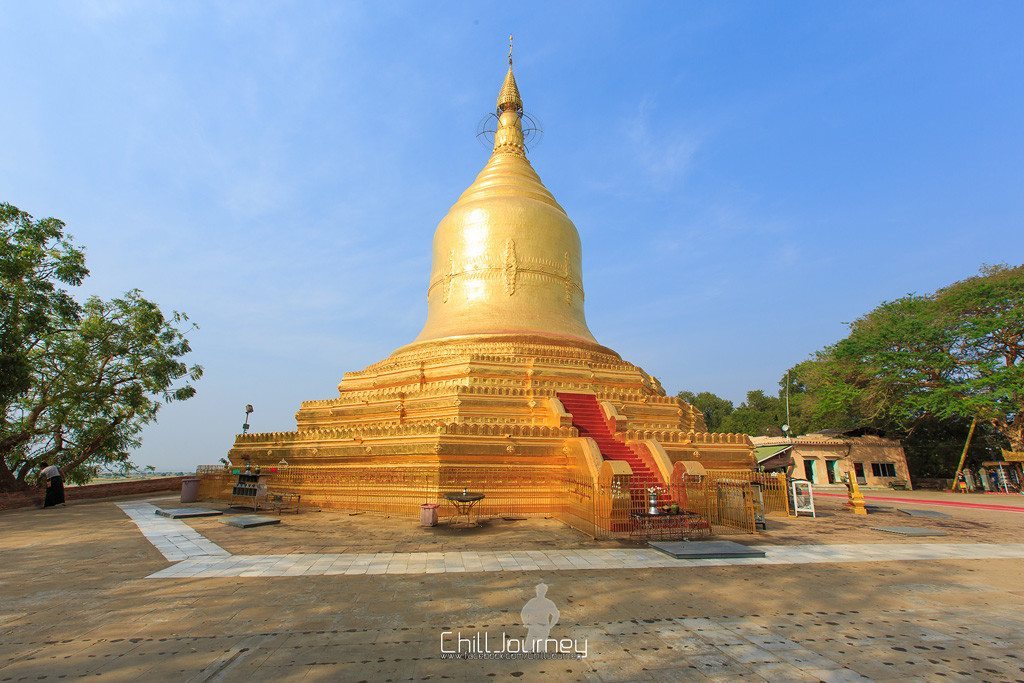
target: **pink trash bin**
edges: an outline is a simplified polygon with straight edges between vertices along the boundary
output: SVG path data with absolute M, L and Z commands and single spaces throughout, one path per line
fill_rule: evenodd
M 180 498 L 180 503 L 192 503 L 198 501 L 200 480 L 199 478 L 184 478 L 182 482 Z
M 426 503 L 421 506 L 421 526 L 431 527 L 437 525 L 438 521 L 438 504 Z

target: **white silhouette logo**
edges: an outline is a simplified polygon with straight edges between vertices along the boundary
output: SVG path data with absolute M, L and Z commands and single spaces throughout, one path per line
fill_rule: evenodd
M 543 645 L 548 639 L 551 629 L 558 621 L 560 614 L 554 603 L 546 597 L 548 586 L 541 582 L 535 587 L 536 596 L 528 601 L 521 612 L 521 618 L 527 629 L 526 641 L 524 647 L 524 652 L 535 652 L 541 646 L 541 651 L 545 651 Z
M 553 601 L 546 597 L 548 586 L 542 583 L 535 585 L 536 596 L 530 599 L 521 610 L 521 620 L 527 631 L 525 638 L 510 637 L 503 631 L 499 637 L 492 637 L 491 633 L 478 631 L 467 636 L 460 631 L 442 631 L 441 636 L 441 658 L 488 658 L 503 659 L 526 658 L 560 659 L 565 658 L 583 659 L 588 656 L 588 642 L 586 638 L 581 641 L 571 638 L 554 639 L 550 637 L 551 630 L 559 621 L 560 613 Z

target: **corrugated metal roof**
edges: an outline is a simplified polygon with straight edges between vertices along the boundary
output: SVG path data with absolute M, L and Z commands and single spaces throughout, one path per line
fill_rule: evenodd
M 755 447 L 754 452 L 757 462 L 760 463 L 766 460 L 789 450 L 792 448 L 792 444 L 788 444 L 784 445 L 771 445 Z

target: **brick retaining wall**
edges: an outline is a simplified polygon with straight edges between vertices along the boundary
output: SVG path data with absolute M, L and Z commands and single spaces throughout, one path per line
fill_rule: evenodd
M 125 496 L 147 493 L 170 491 L 180 491 L 182 480 L 186 477 L 161 477 L 155 478 L 79 486 L 66 486 L 65 493 L 67 502 Z M 44 489 L 29 492 L 0 493 L 0 510 L 35 506 L 41 503 L 44 495 Z

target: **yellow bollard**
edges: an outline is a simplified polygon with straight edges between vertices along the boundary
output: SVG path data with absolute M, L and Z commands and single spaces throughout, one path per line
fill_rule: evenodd
M 855 474 L 849 472 L 846 483 L 848 488 L 848 500 L 852 513 L 858 515 L 868 515 L 865 505 L 865 501 L 857 483 Z

